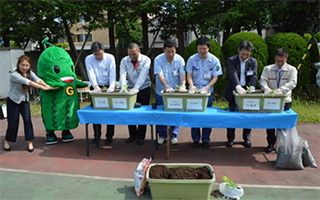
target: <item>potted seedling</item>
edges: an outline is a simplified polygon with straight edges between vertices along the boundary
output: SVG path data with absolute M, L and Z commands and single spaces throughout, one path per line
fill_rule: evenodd
M 124 85 L 120 92 L 121 93 L 126 93 L 127 91 L 127 89 L 128 85 Z
M 238 200 L 243 196 L 244 192 L 242 187 L 234 183 L 233 180 L 228 178 L 229 177 L 223 176 L 222 180 L 223 182 L 219 184 L 219 191 L 224 197 L 222 198 L 229 199 L 236 199 Z

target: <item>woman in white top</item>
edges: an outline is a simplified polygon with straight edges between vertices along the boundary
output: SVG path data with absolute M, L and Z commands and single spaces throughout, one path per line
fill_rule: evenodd
M 28 91 L 30 86 L 36 88 L 40 89 L 49 90 L 56 89 L 49 86 L 43 81 L 36 76 L 31 70 L 31 58 L 25 55 L 23 55 L 18 58 L 17 69 L 12 72 L 10 78 L 10 88 L 7 99 L 7 112 L 8 114 L 7 119 L 8 125 L 4 142 L 3 143 L 3 147 L 5 151 L 11 151 L 10 142 L 15 142 L 17 137 L 19 124 L 19 114 L 21 114 L 24 122 L 25 140 L 28 141 L 28 151 L 32 153 L 34 149 L 33 144 L 34 135 L 32 126 Z

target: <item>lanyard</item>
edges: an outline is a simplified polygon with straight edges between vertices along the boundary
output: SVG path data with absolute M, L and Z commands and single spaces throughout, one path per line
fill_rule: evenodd
M 282 77 L 284 73 L 284 70 L 281 70 L 280 72 L 277 70 L 276 69 L 275 73 L 277 81 L 277 88 L 279 88 Z M 279 74 L 279 79 L 278 77 Z

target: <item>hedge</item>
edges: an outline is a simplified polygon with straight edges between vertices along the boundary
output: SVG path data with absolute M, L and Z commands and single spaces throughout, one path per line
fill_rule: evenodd
M 268 51 L 269 57 L 268 64 L 273 64 L 274 62 L 274 51 L 278 48 L 282 48 L 286 49 L 289 53 L 289 57 L 288 58 L 287 63 L 296 67 L 298 67 L 299 64 L 302 58 L 302 57 L 307 49 L 307 43 L 304 39 L 304 38 L 299 35 L 295 33 L 280 33 L 273 35 L 266 40 L 268 47 Z M 311 67 L 310 62 L 310 56 L 306 56 L 306 57 L 303 63 L 300 68 L 298 75 L 298 86 L 306 86 L 309 84 Z
M 225 58 L 225 67 L 227 64 L 227 59 L 232 56 L 238 54 L 238 48 L 240 43 L 244 40 L 250 41 L 254 46 L 254 50 L 252 51 L 251 56 L 257 59 L 258 69 L 258 78 L 259 80 L 264 67 L 267 65 L 268 55 L 268 48 L 266 43 L 264 39 L 259 35 L 255 33 L 249 32 L 240 32 L 232 35 L 225 41 L 222 48 Z

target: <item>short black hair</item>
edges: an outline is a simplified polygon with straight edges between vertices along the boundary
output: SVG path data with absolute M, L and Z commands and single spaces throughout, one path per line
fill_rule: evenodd
M 104 50 L 104 45 L 100 42 L 96 41 L 92 43 L 91 48 L 91 52 L 96 52 L 100 50 L 100 49 Z
M 169 39 L 164 42 L 164 48 L 163 46 L 164 50 L 167 46 L 169 48 L 173 47 L 177 48 L 175 47 L 177 46 L 175 40 L 171 39 Z
M 196 43 L 196 46 L 201 45 L 207 45 L 208 48 L 210 48 L 211 44 L 209 39 L 207 37 L 203 36 L 202 36 L 199 38 L 198 39 Z
M 274 53 L 276 57 L 277 56 L 284 57 L 288 58 L 288 54 L 289 55 L 287 50 L 282 48 L 277 48 L 279 49 L 276 49 Z
M 250 51 L 250 52 L 254 50 L 254 46 L 253 45 L 250 41 L 244 40 L 240 43 L 239 48 L 240 51 L 243 49 Z
M 141 49 L 138 47 L 140 46 L 135 43 L 131 43 L 128 45 L 128 49 L 139 49 L 137 50 Z

